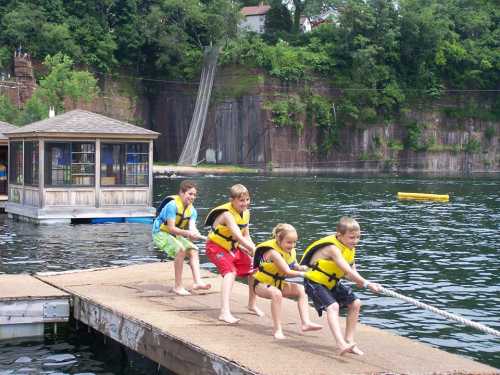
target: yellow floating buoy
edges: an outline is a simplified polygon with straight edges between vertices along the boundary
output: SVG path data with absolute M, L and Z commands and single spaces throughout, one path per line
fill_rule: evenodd
M 437 194 L 416 193 L 412 193 L 398 192 L 397 194 L 399 199 L 410 200 L 423 200 L 444 201 L 449 201 L 449 195 L 447 194 L 441 194 L 443 195 Z

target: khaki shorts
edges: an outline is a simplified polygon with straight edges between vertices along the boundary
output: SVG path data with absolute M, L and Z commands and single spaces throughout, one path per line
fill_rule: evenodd
M 191 249 L 198 250 L 197 246 L 187 239 L 181 236 L 174 237 L 174 236 L 170 234 L 160 230 L 159 232 L 153 234 L 153 241 L 155 246 L 160 250 L 167 253 L 171 257 L 175 258 L 180 251 L 185 250 L 187 254 Z

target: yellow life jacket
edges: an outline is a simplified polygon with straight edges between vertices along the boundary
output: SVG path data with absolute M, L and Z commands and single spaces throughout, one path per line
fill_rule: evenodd
M 174 199 L 176 206 L 176 210 L 175 227 L 182 229 L 187 229 L 189 225 L 189 221 L 192 215 L 192 204 L 190 204 L 185 208 L 182 200 L 179 195 L 174 195 L 164 198 L 165 205 Z M 168 232 L 168 227 L 166 222 L 160 225 L 160 230 Z
M 311 268 L 305 275 L 306 278 L 312 281 L 323 285 L 329 289 L 332 289 L 342 277 L 344 277 L 345 273 L 332 259 L 319 259 L 313 265 L 310 262 L 313 256 L 319 249 L 329 245 L 334 245 L 340 250 L 343 258 L 351 265 L 354 263 L 355 255 L 355 248 L 352 249 L 346 246 L 337 239 L 335 235 L 330 235 L 312 243 L 312 244 L 307 247 L 300 262 L 301 265 L 306 265 Z
M 258 268 L 258 271 L 252 276 L 260 282 L 277 287 L 277 288 L 282 289 L 285 278 L 285 274 L 279 272 L 278 267 L 271 261 L 267 261 L 263 259 L 263 254 L 272 249 L 276 250 L 283 258 L 288 265 L 291 266 L 296 262 L 296 252 L 294 248 L 290 253 L 283 250 L 277 243 L 276 239 L 272 239 L 257 245 L 254 257 L 254 268 Z
M 227 226 L 220 224 L 214 228 L 213 225 L 217 217 L 224 212 L 229 212 L 242 232 L 249 225 L 250 215 L 249 211 L 245 210 L 242 214 L 235 210 L 230 201 L 227 203 L 216 207 L 209 212 L 205 220 L 205 226 L 211 226 L 211 230 L 208 235 L 208 239 L 229 251 L 235 248 L 237 243 L 236 239 L 233 238 L 230 230 Z

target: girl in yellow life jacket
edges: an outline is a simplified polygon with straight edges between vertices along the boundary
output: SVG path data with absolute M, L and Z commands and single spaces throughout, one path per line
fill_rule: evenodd
M 233 316 L 230 309 L 230 295 L 236 277 L 248 277 L 249 291 L 248 310 L 260 316 L 264 315 L 256 305 L 256 297 L 253 289 L 252 266 L 252 257 L 256 247 L 250 237 L 249 226 L 250 214 L 248 209 L 250 202 L 250 196 L 246 187 L 238 183 L 230 188 L 230 201 L 211 210 L 205 221 L 205 225 L 211 227 L 206 246 L 206 254 L 208 258 L 217 268 L 223 279 L 221 293 L 221 308 L 219 316 L 219 320 L 232 324 L 240 320 Z
M 296 260 L 295 246 L 297 239 L 297 233 L 293 226 L 289 224 L 278 224 L 273 230 L 273 239 L 264 242 L 257 245 L 254 260 L 254 267 L 259 270 L 254 274 L 255 282 L 254 286 L 256 294 L 261 297 L 271 300 L 271 308 L 273 323 L 273 334 L 276 339 L 285 339 L 283 332 L 281 322 L 281 309 L 283 297 L 296 297 L 301 321 L 301 332 L 320 330 L 322 326 L 311 322 L 309 315 L 309 308 L 306 294 L 302 285 L 285 282 L 285 277 L 292 277 L 303 276 L 307 267 L 299 265 Z
M 341 279 L 346 278 L 354 282 L 359 286 L 367 287 L 374 292 L 379 292 L 381 285 L 367 281 L 357 272 L 355 264 L 355 248 L 360 238 L 360 227 L 357 221 L 349 217 L 342 217 L 337 225 L 336 234 L 322 238 L 307 247 L 301 260 L 301 265 L 311 268 L 305 275 L 304 282 L 305 291 L 313 303 L 320 317 L 325 310 L 326 312 L 328 324 L 336 341 L 340 356 L 348 352 L 359 355 L 364 354 L 356 345 L 354 339 L 355 330 L 359 316 L 361 302 L 354 294 L 349 286 L 342 284 Z M 342 334 L 340 326 L 339 311 L 340 307 L 347 307 L 347 313 L 345 334 Z
M 200 233 L 196 227 L 197 212 L 193 205 L 197 192 L 197 187 L 192 181 L 186 180 L 181 182 L 180 188 L 178 194 L 167 197 L 164 201 L 158 215 L 153 223 L 152 234 L 154 244 L 161 250 L 165 252 L 174 259 L 175 285 L 173 291 L 179 295 L 190 295 L 189 291 L 185 289 L 182 283 L 182 277 L 183 265 L 186 254 L 189 258 L 194 282 L 192 290 L 203 290 L 208 289 L 212 286 L 203 282 L 200 275 L 198 247 L 191 241 L 204 238 Z

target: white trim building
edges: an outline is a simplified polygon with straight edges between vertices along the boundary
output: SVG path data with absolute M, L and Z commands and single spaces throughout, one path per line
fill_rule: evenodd
M 265 32 L 265 23 L 267 14 L 271 8 L 271 6 L 262 4 L 257 6 L 253 6 L 243 7 L 240 11 L 244 18 L 240 23 L 238 27 L 240 31 L 253 32 L 261 34 Z

